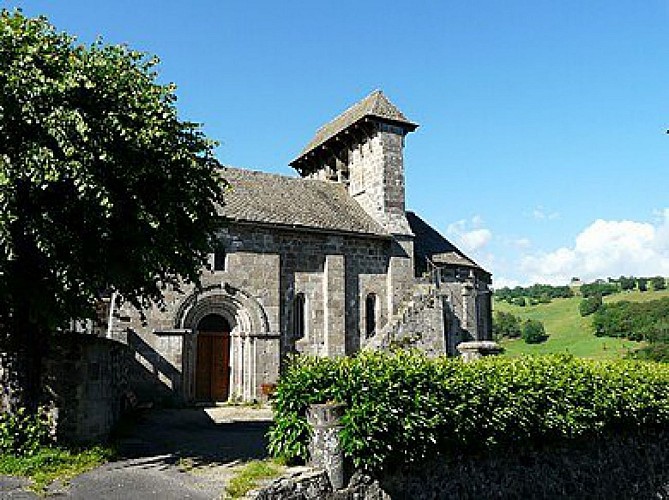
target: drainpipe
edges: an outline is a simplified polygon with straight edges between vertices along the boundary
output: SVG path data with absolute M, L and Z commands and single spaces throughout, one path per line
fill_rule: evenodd
M 111 339 L 112 335 L 113 318 L 115 302 L 117 295 L 117 291 L 113 291 L 111 296 L 109 310 L 108 322 L 107 327 L 106 338 Z

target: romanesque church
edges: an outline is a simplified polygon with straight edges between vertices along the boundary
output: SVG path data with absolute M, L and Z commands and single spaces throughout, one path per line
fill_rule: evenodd
M 431 354 L 455 354 L 455 346 L 465 340 L 489 340 L 491 333 L 491 276 L 414 213 L 405 209 L 405 169 L 403 155 L 406 137 L 418 127 L 377 90 L 320 128 L 291 165 L 300 176 L 291 177 L 222 166 L 221 175 L 230 185 L 220 214 L 225 222 L 208 269 L 203 269 L 203 290 L 168 291 L 166 307 L 146 311 L 144 320 L 128 306 L 110 312 L 107 336 L 131 345 L 144 374 L 130 383 L 144 399 L 170 398 L 182 402 L 262 399 L 278 378 L 283 360 L 288 353 L 303 353 L 321 356 L 348 356 L 364 348 L 417 347 Z

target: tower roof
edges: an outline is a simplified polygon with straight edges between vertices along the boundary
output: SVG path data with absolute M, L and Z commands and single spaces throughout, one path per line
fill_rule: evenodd
M 411 131 L 415 130 L 419 126 L 412 122 L 385 96 L 381 90 L 375 90 L 363 99 L 352 106 L 339 115 L 334 119 L 321 127 L 296 159 L 291 162 L 291 166 L 307 154 L 321 146 L 341 132 L 367 117 L 372 117 L 396 124 Z

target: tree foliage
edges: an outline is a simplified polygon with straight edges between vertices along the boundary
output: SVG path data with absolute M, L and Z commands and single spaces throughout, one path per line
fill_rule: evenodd
M 584 317 L 594 313 L 603 305 L 602 296 L 596 293 L 595 295 L 585 298 L 580 302 L 579 307 L 579 312 L 582 317 Z
M 620 289 L 618 284 L 614 282 L 613 283 L 593 282 L 594 283 L 583 284 L 580 288 L 581 295 L 585 298 L 592 297 L 598 295 L 602 296 L 606 296 L 618 293 Z
M 666 281 L 664 277 L 660 276 L 656 276 L 652 278 L 651 277 L 650 281 L 654 290 L 657 291 L 666 289 Z
M 663 299 L 644 302 L 636 302 L 622 301 L 605 304 L 593 315 L 593 326 L 595 335 L 627 338 L 636 341 L 645 340 L 653 342 L 669 342 L 669 298 L 661 298 Z
M 211 143 L 196 124 L 177 119 L 175 86 L 158 84 L 155 59 L 122 46 L 105 45 L 99 41 L 89 46 L 78 45 L 72 36 L 59 32 L 44 18 L 27 18 L 20 12 L 0 11 L 0 321 L 9 337 L 31 337 L 62 326 L 69 318 L 92 317 L 98 300 L 113 289 L 138 306 L 161 300 L 164 288 L 183 280 L 195 282 L 217 224 L 216 207 L 223 199 Z
M 523 287 L 517 286 L 513 288 L 505 287 L 495 290 L 495 299 L 502 300 L 512 304 L 517 303 L 519 298 L 529 298 L 531 302 L 538 303 L 549 303 L 552 299 L 561 298 L 569 298 L 573 296 L 573 292 L 569 286 L 556 286 L 540 284 L 535 284 L 528 287 Z
M 524 341 L 529 344 L 535 344 L 543 342 L 548 339 L 543 323 L 538 320 L 528 319 L 523 322 L 521 333 L 521 336 Z
M 632 276 L 628 277 L 622 276 L 621 275 L 618 281 L 621 289 L 623 291 L 633 290 L 635 288 L 636 284 L 636 278 Z
M 507 313 L 502 311 L 496 311 L 493 317 L 493 335 L 495 339 L 508 338 L 517 338 L 521 336 L 521 319 L 511 313 Z

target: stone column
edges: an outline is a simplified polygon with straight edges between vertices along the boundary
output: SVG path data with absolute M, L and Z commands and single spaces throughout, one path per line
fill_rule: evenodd
M 345 263 L 343 255 L 327 255 L 325 260 L 323 286 L 323 290 L 325 314 L 324 337 L 325 355 L 329 357 L 344 356 L 345 354 L 345 274 Z
M 340 442 L 339 433 L 342 428 L 341 421 L 345 408 L 345 404 L 327 403 L 325 404 L 311 404 L 307 412 L 307 421 L 312 426 L 313 432 L 309 448 L 310 457 L 308 465 L 313 467 L 325 469 L 334 490 L 342 489 L 345 485 L 344 460 Z
M 476 291 L 473 278 L 471 276 L 466 279 L 462 285 L 462 326 L 474 339 L 479 340 L 479 335 L 477 326 L 476 295 Z

